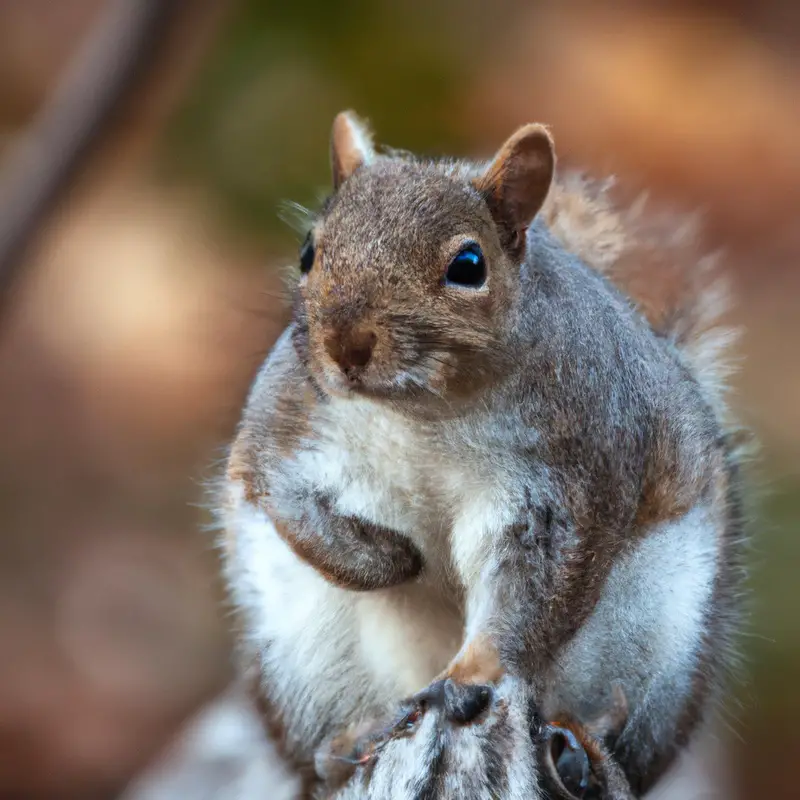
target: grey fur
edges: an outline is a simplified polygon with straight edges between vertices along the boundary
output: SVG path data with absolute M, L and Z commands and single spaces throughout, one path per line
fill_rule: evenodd
M 315 226 L 319 250 L 313 281 L 296 292 L 294 321 L 267 361 L 249 398 L 229 468 L 229 481 L 246 487 L 247 503 L 271 516 L 285 542 L 327 578 L 349 589 L 383 589 L 382 598 L 402 597 L 397 582 L 424 572 L 407 590 L 438 595 L 454 626 L 465 625 L 467 639 L 480 632 L 498 650 L 503 669 L 524 682 L 547 717 L 565 712 L 584 720 L 601 710 L 615 685 L 623 689 L 631 708 L 627 727 L 607 743 L 638 796 L 658 780 L 708 711 L 730 656 L 741 587 L 739 485 L 716 373 L 707 382 L 699 331 L 679 315 L 673 329 L 657 328 L 613 282 L 607 248 L 603 270 L 577 256 L 544 213 L 527 230 L 523 262 L 514 259 L 509 235 L 475 186 L 483 167 L 380 156 L 355 171 L 327 203 Z M 378 680 L 363 659 L 355 593 L 336 590 L 335 630 L 314 632 L 319 662 L 308 675 L 282 660 L 292 640 L 259 640 L 257 617 L 284 611 L 259 607 L 260 580 L 234 542 L 227 558 L 227 574 L 248 630 L 246 652 L 260 661 L 261 693 L 278 708 L 290 761 L 308 764 L 324 739 L 362 718 L 383 715 L 403 696 Z M 322 341 L 326 331 L 344 331 L 368 324 L 380 337 L 361 390 L 352 401 L 328 396 Z M 393 784 L 398 796 L 482 796 L 483 790 L 427 795 L 412 787 L 438 758 L 447 738 L 428 731 L 389 748 L 372 780 Z M 457 233 L 480 239 L 490 265 L 490 288 L 483 298 L 438 289 L 443 247 Z M 389 425 L 396 434 L 393 452 L 403 471 L 401 479 L 361 450 Z M 499 520 L 472 533 L 462 505 L 474 496 L 495 498 L 475 511 Z M 229 537 L 241 539 L 235 511 L 222 509 Z M 526 797 L 537 797 L 535 770 L 522 770 Z M 486 735 L 479 727 L 460 731 L 450 743 Z M 375 497 L 362 508 L 351 499 L 359 493 Z M 679 577 L 686 597 L 669 596 Z M 336 475 L 320 461 L 336 456 Z M 290 587 L 295 567 L 279 576 Z M 330 689 L 314 683 L 324 674 Z M 337 644 L 327 651 L 326 632 Z M 519 738 L 506 731 L 510 748 Z

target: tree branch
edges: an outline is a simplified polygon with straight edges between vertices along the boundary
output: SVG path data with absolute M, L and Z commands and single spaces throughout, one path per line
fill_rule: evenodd
M 154 59 L 167 31 L 169 18 L 179 3 L 174 0 L 109 0 L 108 8 L 89 35 L 51 95 L 19 142 L 11 148 L 0 176 L 0 321 L 8 303 L 25 255 L 39 228 L 69 188 L 72 179 L 83 165 L 96 142 L 107 129 L 115 114 L 128 98 Z

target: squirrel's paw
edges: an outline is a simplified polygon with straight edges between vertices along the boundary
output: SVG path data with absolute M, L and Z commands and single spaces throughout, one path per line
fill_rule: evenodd
M 424 711 L 435 709 L 441 712 L 443 719 L 451 723 L 462 725 L 476 721 L 490 706 L 494 690 L 490 685 L 475 683 L 460 683 L 450 678 L 443 678 L 435 681 L 423 690 L 412 697 L 410 701 Z

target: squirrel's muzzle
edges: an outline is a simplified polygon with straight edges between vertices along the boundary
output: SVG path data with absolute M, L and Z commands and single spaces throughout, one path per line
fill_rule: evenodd
M 328 334 L 324 340 L 324 346 L 328 355 L 338 366 L 347 379 L 353 381 L 358 379 L 371 360 L 377 338 L 376 332 L 369 328 L 351 328 L 343 331 Z

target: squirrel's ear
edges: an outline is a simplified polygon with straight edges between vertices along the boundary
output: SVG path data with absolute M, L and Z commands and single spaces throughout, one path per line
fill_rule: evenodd
M 485 172 L 474 181 L 474 185 L 485 197 L 506 246 L 516 254 L 522 250 L 526 230 L 545 201 L 552 182 L 555 166 L 555 155 L 553 141 L 545 126 L 530 124 L 519 128 L 503 145 Z
M 331 161 L 334 190 L 338 190 L 342 183 L 362 165 L 371 161 L 374 156 L 374 150 L 368 127 L 351 110 L 338 113 L 334 120 L 331 137 Z

